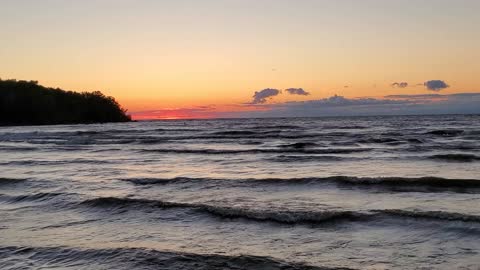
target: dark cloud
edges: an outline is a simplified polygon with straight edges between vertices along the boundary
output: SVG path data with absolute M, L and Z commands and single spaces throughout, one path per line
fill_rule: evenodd
M 310 93 L 306 91 L 302 88 L 289 88 L 284 90 L 286 91 L 290 94 L 295 95 L 302 95 L 306 96 L 311 94 Z
M 395 82 L 391 84 L 392 87 L 403 88 L 409 87 L 407 86 L 410 85 L 406 82 Z
M 260 91 L 256 91 L 254 95 L 253 94 L 253 99 L 252 104 L 262 104 L 267 102 L 267 99 L 278 95 L 282 92 L 281 91 L 277 89 L 268 88 Z
M 435 91 L 439 91 L 449 87 L 449 85 L 443 81 L 441 80 L 432 80 L 425 82 L 424 85 L 428 90 Z

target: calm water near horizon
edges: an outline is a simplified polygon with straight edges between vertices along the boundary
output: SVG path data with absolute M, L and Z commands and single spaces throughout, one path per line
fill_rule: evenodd
M 372 269 L 480 269 L 480 115 L 451 115 L 447 116 L 409 116 L 261 119 L 179 120 L 88 125 L 0 127 L 0 269 Z

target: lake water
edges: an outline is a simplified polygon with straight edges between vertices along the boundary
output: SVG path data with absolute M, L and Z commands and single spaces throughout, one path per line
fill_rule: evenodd
M 0 127 L 0 269 L 377 269 L 480 269 L 480 116 L 390 116 L 383 117 L 196 120 L 177 120 L 94 125 Z

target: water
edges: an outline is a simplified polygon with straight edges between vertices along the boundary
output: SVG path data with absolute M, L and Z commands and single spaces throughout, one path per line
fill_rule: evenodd
M 395 117 L 204 120 L 140 122 L 118 124 L 0 128 L 0 269 L 343 269 L 480 269 L 480 116 Z

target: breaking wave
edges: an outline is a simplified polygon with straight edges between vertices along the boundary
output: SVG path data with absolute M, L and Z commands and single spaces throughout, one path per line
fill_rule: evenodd
M 107 197 L 86 200 L 80 204 L 84 206 L 95 207 L 140 209 L 146 207 L 166 209 L 175 208 L 189 209 L 222 218 L 240 218 L 255 221 L 263 221 L 287 224 L 318 224 L 348 221 L 366 221 L 389 217 L 400 218 L 429 219 L 433 220 L 448 221 L 480 222 L 480 216 L 446 212 L 440 211 L 425 211 L 413 210 L 391 209 L 374 210 L 359 212 L 360 211 L 337 210 L 313 211 L 271 210 L 255 209 L 237 207 L 217 206 L 203 204 L 171 202 L 166 201 L 141 199 Z

